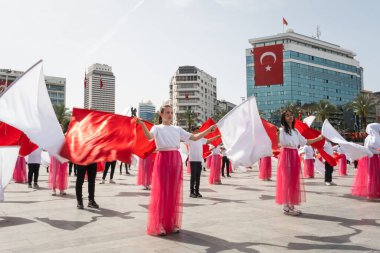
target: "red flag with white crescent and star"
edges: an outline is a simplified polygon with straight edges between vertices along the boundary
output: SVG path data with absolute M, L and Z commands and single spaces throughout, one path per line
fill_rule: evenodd
M 100 76 L 100 89 L 104 88 L 103 87 L 103 83 L 102 76 Z
M 283 47 L 282 43 L 277 45 L 274 45 L 254 48 L 253 52 L 254 56 L 254 74 L 255 86 L 276 85 L 283 84 Z

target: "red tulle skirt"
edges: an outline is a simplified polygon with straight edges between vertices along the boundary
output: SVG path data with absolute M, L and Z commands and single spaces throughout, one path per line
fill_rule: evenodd
M 230 160 L 229 167 L 229 172 L 232 173 L 233 173 L 233 170 L 231 161 Z
M 13 175 L 13 180 L 14 178 L 15 183 L 25 183 L 29 180 L 27 179 L 26 166 L 26 162 L 24 157 L 20 157 L 20 155 L 17 159 Z
M 182 168 L 182 161 L 180 153 L 177 151 L 159 151 L 154 162 L 152 187 L 151 188 L 151 194 L 149 206 L 149 213 L 147 229 L 147 233 L 151 235 L 158 235 L 163 232 L 169 234 L 173 232 L 173 230 L 181 227 L 183 202 L 182 185 L 183 181 Z
M 341 176 L 346 176 L 347 174 L 347 159 L 345 154 L 341 154 L 340 156 L 339 163 L 338 174 Z
M 56 158 L 52 156 L 50 159 L 49 174 L 49 178 L 48 182 L 49 186 L 49 189 L 59 189 L 60 191 L 64 191 L 68 186 L 68 166 L 67 162 L 63 163 L 60 163 Z
M 377 154 L 370 157 L 372 158 L 367 157 L 361 158 L 358 163 L 357 173 L 352 190 L 352 195 L 356 196 L 374 198 L 380 198 L 380 158 Z
M 103 172 L 105 167 L 105 162 L 98 162 L 97 165 L 97 172 Z
M 212 160 L 212 156 L 211 155 L 207 157 L 206 160 L 206 168 L 209 169 L 211 168 Z
M 276 203 L 280 204 L 284 204 L 299 205 L 301 201 L 305 201 L 305 193 L 304 189 L 303 182 L 301 182 L 301 168 L 299 155 L 297 149 L 282 148 L 279 155 L 277 172 L 276 189 Z
M 307 178 L 314 178 L 314 160 L 312 159 L 304 159 L 304 163 L 303 161 L 304 167 L 304 177 Z
M 151 153 L 153 154 L 148 155 L 145 159 L 139 159 L 138 167 L 137 184 L 138 185 L 142 185 L 146 187 L 151 185 L 152 180 L 152 176 L 155 158 L 155 154 Z
M 260 159 L 259 164 L 259 178 L 263 180 L 269 179 L 271 178 L 271 174 L 272 166 L 271 158 L 269 155 L 268 157 L 264 157 Z
M 209 183 L 212 184 L 217 184 L 221 183 L 221 156 L 219 155 L 212 155 L 211 162 L 209 178 Z

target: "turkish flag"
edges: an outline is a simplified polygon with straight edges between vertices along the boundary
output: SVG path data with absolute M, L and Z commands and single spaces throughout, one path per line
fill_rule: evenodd
M 210 126 L 215 125 L 215 122 L 211 119 L 213 118 L 208 118 L 199 129 L 199 132 L 202 132 L 208 129 Z M 218 128 L 217 127 L 215 131 L 210 133 L 205 136 L 206 139 L 209 139 L 221 134 Z M 221 138 L 217 138 L 217 139 L 210 143 L 215 147 L 218 146 L 221 142 L 222 144 L 222 140 Z
M 85 71 L 84 84 L 84 88 L 88 87 L 87 86 L 87 80 L 86 73 Z
M 119 160 L 126 163 L 131 163 L 132 148 L 134 140 L 134 130 L 131 116 L 130 117 L 104 112 L 84 109 L 74 108 L 68 130 L 65 137 L 65 142 L 61 150 L 60 154 L 74 163 L 81 165 L 86 165 L 102 161 L 110 161 Z
M 274 125 L 265 120 L 266 119 L 261 118 L 262 122 L 263 125 L 272 143 L 272 150 L 273 154 L 279 154 L 279 149 L 277 135 L 277 127 Z
M 204 159 L 208 157 L 211 153 L 210 148 L 208 144 L 204 145 L 203 146 L 203 157 Z
M 32 142 L 30 140 L 23 132 L 3 122 L 0 122 L 0 146 L 20 146 L 19 155 L 22 156 L 26 156 L 38 148 L 38 146 Z
M 103 87 L 103 83 L 101 75 L 100 77 L 100 89 L 104 88 Z
M 146 138 L 141 125 L 136 123 L 135 119 L 134 121 L 133 119 L 133 124 L 135 124 L 135 135 L 133 144 L 132 149 L 132 153 L 144 159 L 145 158 L 150 154 L 156 150 L 156 146 L 155 141 L 150 141 Z M 149 122 L 145 121 L 144 122 L 149 131 L 153 126 L 153 124 Z
M 283 18 L 283 25 L 288 25 L 288 23 L 284 17 Z
M 320 131 L 311 128 L 305 123 L 304 123 L 297 119 L 295 119 L 295 126 L 294 126 L 300 133 L 303 136 L 307 139 L 313 139 L 318 137 L 321 133 Z M 323 139 L 319 141 L 312 144 L 310 145 L 314 148 L 318 150 L 318 151 L 325 160 L 327 162 L 333 167 L 337 165 L 337 164 L 334 158 L 326 152 L 323 148 L 325 143 L 325 139 Z
M 255 75 L 254 73 L 255 86 L 283 84 L 283 47 L 282 43 L 277 45 L 268 46 L 260 47 L 255 47 L 253 51 L 254 57 L 254 67 Z

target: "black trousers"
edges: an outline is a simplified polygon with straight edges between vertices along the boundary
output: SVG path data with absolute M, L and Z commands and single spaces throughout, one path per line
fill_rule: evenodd
M 333 168 L 329 163 L 325 161 L 325 182 L 332 182 L 332 178 Z
M 39 172 L 40 164 L 35 163 L 32 163 L 28 164 L 28 184 L 31 185 L 33 177 L 34 175 L 34 183 L 37 183 L 38 181 Z
M 124 163 L 126 170 L 126 174 L 130 173 L 128 172 L 128 168 L 130 168 L 131 164 L 128 164 Z M 122 172 L 122 168 L 123 162 L 121 162 L 120 165 L 120 175 Z
M 230 162 L 228 158 L 226 157 L 228 156 L 223 156 L 222 159 L 222 176 L 224 176 L 224 169 L 226 166 L 226 173 L 228 177 L 229 175 L 229 170 Z
M 94 200 L 95 190 L 95 182 L 97 171 L 97 163 L 87 165 L 83 166 L 82 165 L 78 165 L 77 177 L 76 182 L 76 196 L 78 201 L 82 201 L 82 189 L 86 173 L 87 171 L 88 181 L 88 190 L 89 196 L 88 195 L 89 201 Z
M 79 166 L 75 164 L 70 161 L 69 164 L 69 175 L 71 175 L 72 171 L 72 167 L 74 167 L 74 175 L 77 175 L 77 166 Z
M 106 177 L 108 172 L 109 167 L 111 167 L 111 170 L 110 179 L 113 179 L 113 177 L 116 165 L 116 161 L 111 161 L 113 162 L 106 162 L 105 167 L 103 174 L 102 180 L 103 179 L 104 181 Z
M 195 162 L 190 161 L 191 176 L 190 181 L 190 193 L 199 193 L 200 179 L 202 168 L 202 162 L 193 161 Z

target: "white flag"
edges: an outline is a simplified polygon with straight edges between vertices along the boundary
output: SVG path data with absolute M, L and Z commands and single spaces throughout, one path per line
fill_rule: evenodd
M 329 122 L 326 118 L 323 124 L 322 129 L 322 135 L 331 141 L 338 144 L 343 147 L 344 150 L 347 156 L 354 160 L 357 160 L 363 157 L 368 156 L 372 157 L 372 152 L 371 152 L 365 147 L 361 145 L 354 143 L 346 141 L 334 128 Z
M 309 127 L 311 126 L 316 117 L 312 115 L 310 116 L 309 116 L 303 119 L 303 123 L 307 124 Z
M 237 166 L 250 166 L 256 162 L 262 157 L 271 156 L 272 154 L 272 146 L 271 141 L 264 128 L 258 110 L 255 97 L 252 96 L 238 106 L 233 109 L 218 122 L 217 125 L 221 133 L 223 144 L 226 149 L 226 153 L 229 159 Z
M 0 147 L 0 201 L 4 201 L 4 191 L 6 187 L 12 179 L 14 170 L 18 156 L 20 146 L 4 146 Z
M 47 91 L 42 65 L 42 60 L 40 60 L 9 86 L 5 92 L 0 95 L 0 120 L 24 132 L 30 140 L 40 147 L 46 150 L 51 154 L 57 157 L 61 162 L 66 160 L 58 155 L 64 142 L 64 135 L 57 119 Z

